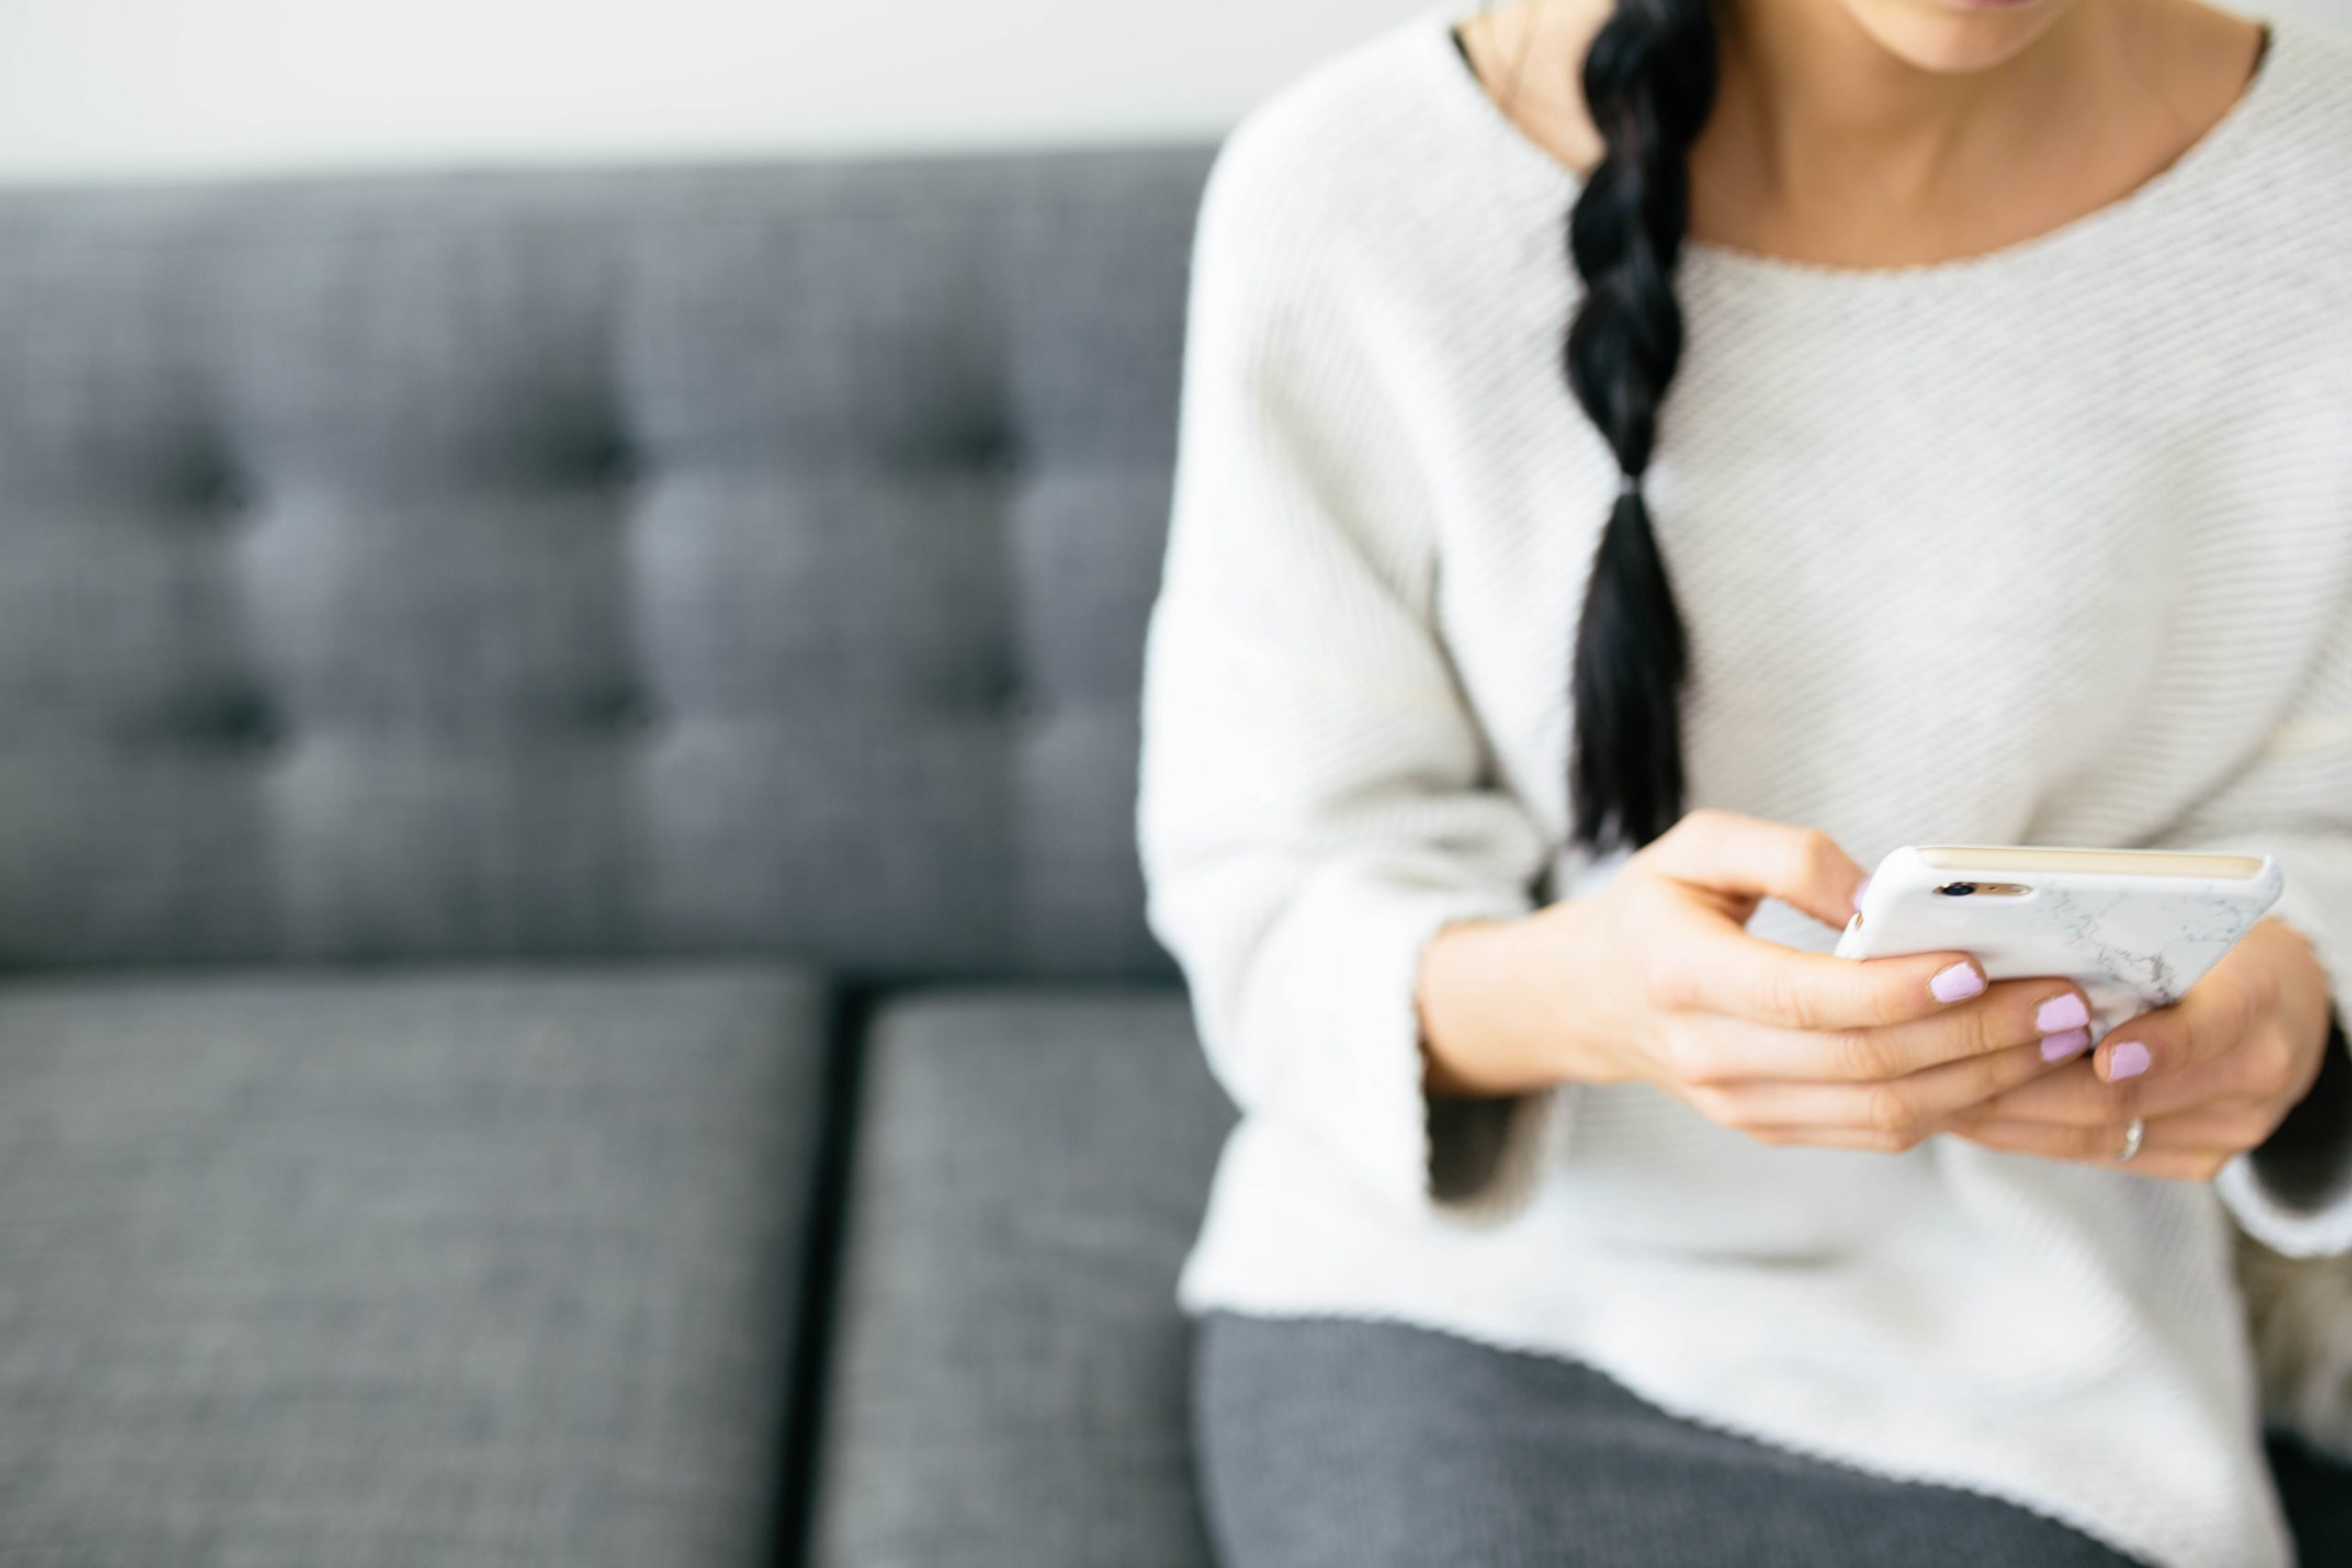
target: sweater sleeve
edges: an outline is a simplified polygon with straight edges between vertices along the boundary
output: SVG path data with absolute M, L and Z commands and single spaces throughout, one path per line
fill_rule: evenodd
M 2253 758 L 2191 814 L 2163 847 L 2271 853 L 2284 872 L 2284 891 L 2271 913 L 2309 940 L 2328 979 L 2336 1026 L 2326 1046 L 2333 1058 L 2347 1049 L 2340 1024 L 2352 1002 L 2352 603 L 2340 613 L 2292 707 Z M 2217 1179 L 2217 1190 L 2240 1224 L 2257 1239 L 2284 1253 L 2305 1255 L 2352 1252 L 2352 1101 L 2344 1064 L 2331 1060 L 2311 1097 L 2266 1145 L 2229 1161 Z
M 1211 1070 L 1248 1117 L 1286 1122 L 1385 1198 L 1473 1217 L 1511 1196 L 1547 1098 L 1433 1104 L 1425 1094 L 1415 982 L 1420 951 L 1448 920 L 1526 914 L 1548 854 L 1545 835 L 1516 800 L 1486 782 L 1490 758 L 1432 621 L 1436 567 L 1430 502 L 1402 401 L 1412 380 L 1385 363 L 1367 276 L 1329 194 L 1283 160 L 1295 150 L 1247 118 L 1222 149 L 1202 198 L 1193 246 L 1176 469 L 1162 581 L 1147 628 L 1137 826 L 1150 929 L 1181 964 Z

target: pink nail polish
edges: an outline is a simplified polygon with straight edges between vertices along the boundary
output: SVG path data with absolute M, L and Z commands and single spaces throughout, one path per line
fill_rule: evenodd
M 1966 999 L 1984 992 L 1986 982 L 1967 964 L 1955 964 L 1935 975 L 1930 981 L 1930 993 L 1938 1002 L 1951 1003 Z
M 2079 1055 L 2091 1045 L 2091 1037 L 2088 1028 L 2076 1028 L 2045 1036 L 2041 1042 L 2041 1056 L 2045 1063 L 2054 1064 Z
M 1858 911 L 1861 908 L 1862 901 L 1871 879 L 1870 875 L 1865 875 L 1853 893 L 1851 900 L 1853 908 Z
M 2086 1028 L 2090 1021 L 2084 999 L 2072 992 L 2046 1001 L 2040 1006 L 2036 1014 L 2036 1027 L 2043 1035 Z
M 2122 1043 L 2114 1047 L 2109 1057 L 2108 1077 L 2110 1082 L 2135 1077 L 2146 1071 L 2151 1062 L 2150 1053 L 2144 1044 L 2135 1041 Z

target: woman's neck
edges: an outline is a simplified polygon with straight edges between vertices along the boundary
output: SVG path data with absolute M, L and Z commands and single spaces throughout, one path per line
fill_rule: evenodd
M 1913 63 L 1863 27 L 1845 0 L 1738 0 L 1719 7 L 1719 83 L 1715 107 L 1693 151 L 1691 234 L 1736 248 L 1838 265 L 1877 265 L 1949 259 L 2031 237 L 2126 194 L 2176 158 L 2219 119 L 2244 88 L 2258 34 L 2256 23 L 2177 0 L 2075 0 L 2007 57 L 1937 71 Z
M 2054 229 L 2138 187 L 2205 134 L 2244 91 L 2260 36 L 2257 23 L 2191 0 L 2075 0 L 2025 47 L 1993 63 L 1943 73 L 1921 70 L 1858 23 L 1846 0 L 1717 0 L 1719 84 L 1714 109 L 1692 152 L 1690 234 L 1730 248 L 1826 265 L 1870 267 L 1939 261 L 1995 249 Z M 1599 161 L 1602 146 L 1579 101 L 1580 66 L 1591 36 L 1611 15 L 1611 0 L 1529 0 L 1486 10 L 1463 28 L 1475 62 L 1510 119 L 1579 175 Z
M 1718 95 L 1710 131 L 1727 147 L 1747 148 L 1770 192 L 1797 196 L 1817 191 L 1832 179 L 1858 175 L 1887 194 L 1930 187 L 1979 149 L 2010 157 L 2056 133 L 2101 72 L 2111 46 L 2112 7 L 2102 0 L 2075 0 L 2007 56 L 1942 69 L 1914 64 L 1861 25 L 1845 0 L 1741 0 L 1718 6 Z M 1964 59 L 1965 46 L 1945 45 Z

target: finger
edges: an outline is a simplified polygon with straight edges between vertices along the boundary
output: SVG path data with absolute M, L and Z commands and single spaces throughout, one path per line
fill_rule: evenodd
M 1916 1145 L 1916 1140 L 1875 1133 L 1851 1126 L 1792 1125 L 1736 1128 L 1756 1142 L 1771 1146 L 1805 1146 L 1883 1154 L 1901 1153 Z
M 1732 895 L 1747 902 L 1765 897 L 1776 897 L 1832 927 L 1845 926 L 1865 873 L 1831 838 L 1817 830 L 1728 811 L 1702 808 L 1690 812 L 1639 853 L 1659 873 L 1689 885 Z
M 2128 1135 L 2125 1122 L 2104 1128 L 2061 1127 L 2047 1123 L 1984 1117 L 1945 1129 L 1951 1135 L 1982 1146 L 2074 1163 L 2106 1166 L 2137 1175 L 2179 1180 L 2208 1180 L 2236 1150 L 2211 1140 L 2210 1129 L 2200 1125 L 2185 1125 L 2183 1117 L 2145 1121 L 2140 1152 L 2128 1163 L 2117 1159 Z
M 2089 1060 L 2078 1060 L 2051 1074 L 2000 1094 L 1982 1108 L 1987 1114 L 2073 1125 L 2103 1125 L 2139 1117 L 2170 1116 L 2197 1108 L 2232 1109 L 2263 1103 L 2266 1098 L 2252 1090 L 2245 1065 L 2226 1056 L 2168 1077 L 2128 1079 L 2116 1085 L 2100 1080 Z
M 1749 1082 L 1707 1089 L 1707 1112 L 1734 1126 L 1828 1125 L 1916 1138 L 1927 1135 L 1944 1116 L 1976 1106 L 2005 1089 L 2052 1070 L 2036 1042 L 1964 1057 L 1894 1079 L 1866 1083 L 1831 1082 Z
M 1727 920 L 1719 929 L 1690 930 L 1672 954 L 1661 954 L 1660 981 L 1653 999 L 1671 1010 L 1712 1012 L 1799 1031 L 1884 1027 L 1923 1017 L 1983 995 L 1988 986 L 1980 964 L 1963 953 L 1928 953 L 1860 961 L 1797 949 L 1752 936 Z
M 1718 1015 L 1697 1015 L 1679 1064 L 1690 1082 L 1724 1083 L 1753 1079 L 1866 1082 L 1897 1078 L 1950 1062 L 2034 1043 L 2048 1063 L 2064 1062 L 2090 1049 L 2087 1000 L 2078 987 L 2063 980 L 2041 978 L 1995 982 L 1982 997 L 1944 1009 L 1928 1017 L 1876 1028 L 1804 1030 Z
M 2109 1032 L 2094 1054 L 2094 1067 L 2101 1080 L 2119 1085 L 2140 1077 L 2153 1079 L 2184 1071 L 2232 1051 L 2255 1024 L 2256 1009 L 2251 988 L 2233 972 L 2215 970 L 2179 1002 L 2139 1015 Z
M 2257 1145 L 2269 1134 L 2277 1118 L 2271 1107 L 2244 1102 L 2211 1106 L 2164 1116 L 2143 1117 L 2143 1154 L 2158 1138 L 2168 1150 L 2214 1152 L 2225 1156 Z M 1973 1137 L 1990 1133 L 2033 1142 L 2032 1152 L 2080 1158 L 2109 1157 L 2121 1147 L 2130 1117 L 2110 1124 L 2086 1125 L 2054 1123 L 1967 1111 L 1949 1118 L 1939 1130 Z

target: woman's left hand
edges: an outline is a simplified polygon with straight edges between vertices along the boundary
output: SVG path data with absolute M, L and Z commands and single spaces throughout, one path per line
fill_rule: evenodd
M 2096 1164 L 2115 1164 L 2133 1117 L 2144 1121 L 2141 1151 L 2125 1168 L 2135 1175 L 2207 1181 L 2231 1158 L 2263 1143 L 2312 1088 L 2329 1043 L 2331 1010 L 2326 978 L 2307 942 L 2290 925 L 2267 918 L 2256 925 L 2176 1004 L 2139 1015 L 2110 1031 L 2089 1056 L 1945 1118 L 1938 1129 L 1987 1147 Z

